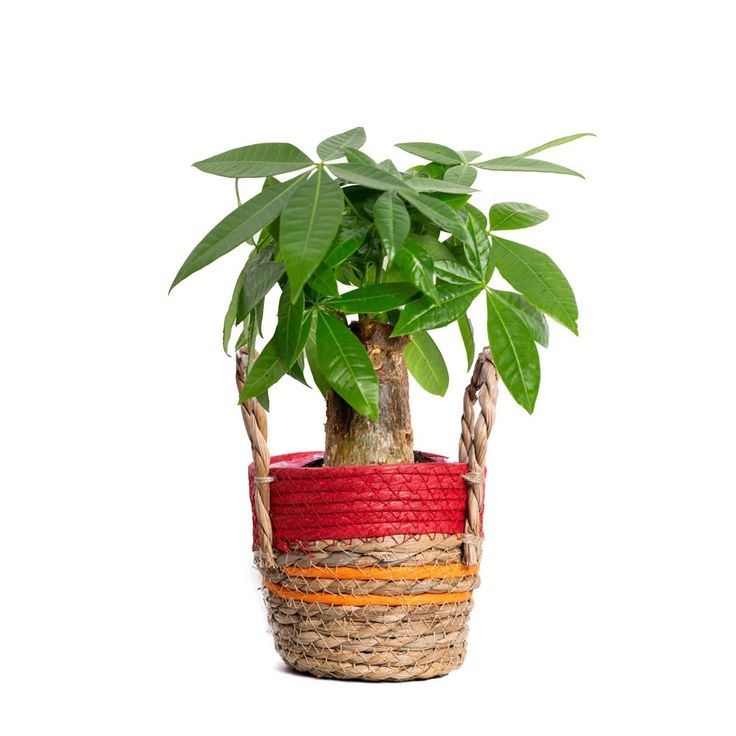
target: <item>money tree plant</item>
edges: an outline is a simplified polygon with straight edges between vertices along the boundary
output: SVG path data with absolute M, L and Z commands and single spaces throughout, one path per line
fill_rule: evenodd
M 448 386 L 448 368 L 429 331 L 455 323 L 470 367 L 475 353 L 474 330 L 466 312 L 480 295 L 487 301 L 487 339 L 499 374 L 514 399 L 531 414 L 541 385 L 538 345 L 548 346 L 547 315 L 577 335 L 578 306 L 569 283 L 554 261 L 541 251 L 506 237 L 508 231 L 527 229 L 548 219 L 548 212 L 523 202 L 498 202 L 485 212 L 470 203 L 478 172 L 538 172 L 582 176 L 569 168 L 536 158 L 538 153 L 592 134 L 584 133 L 559 138 L 516 155 L 481 160 L 481 153 L 427 142 L 400 143 L 397 147 L 423 160 L 403 172 L 389 159 L 377 161 L 361 150 L 367 137 L 360 126 L 320 142 L 315 161 L 290 143 L 265 143 L 236 148 L 194 164 L 204 172 L 234 179 L 238 206 L 203 238 L 182 264 L 171 287 L 236 248 L 246 244 L 248 251 L 224 319 L 223 346 L 227 353 L 236 333 L 235 349 L 248 352 L 248 371 L 239 401 L 255 398 L 268 409 L 268 390 L 286 375 L 308 385 L 304 365 L 327 402 L 325 465 L 357 465 L 414 462 L 407 369 L 425 390 L 443 396 Z M 279 290 L 276 332 L 263 338 L 264 299 L 277 285 Z M 264 179 L 260 191 L 242 204 L 239 179 Z M 258 338 L 265 340 L 256 359 Z

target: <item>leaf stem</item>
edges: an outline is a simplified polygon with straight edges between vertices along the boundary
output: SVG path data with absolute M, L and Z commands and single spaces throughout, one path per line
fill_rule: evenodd
M 235 181 L 235 189 L 238 208 L 239 207 L 241 206 L 241 200 L 239 190 L 239 178 L 236 177 L 234 181 Z

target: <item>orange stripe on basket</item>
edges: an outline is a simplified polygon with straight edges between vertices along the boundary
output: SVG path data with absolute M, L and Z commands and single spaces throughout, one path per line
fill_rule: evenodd
M 473 592 L 453 592 L 433 594 L 428 593 L 420 594 L 391 596 L 381 595 L 345 595 L 325 593 L 307 593 L 291 590 L 264 578 L 264 583 L 267 589 L 279 597 L 292 600 L 313 603 L 324 603 L 332 605 L 360 606 L 375 605 L 385 605 L 389 606 L 435 604 L 470 601 Z
M 291 577 L 366 580 L 418 580 L 436 578 L 453 578 L 476 575 L 480 565 L 466 566 L 456 562 L 442 565 L 431 564 L 415 566 L 402 566 L 384 567 L 372 566 L 360 568 L 352 567 L 334 567 L 314 566 L 308 567 L 288 566 L 283 568 L 283 572 Z

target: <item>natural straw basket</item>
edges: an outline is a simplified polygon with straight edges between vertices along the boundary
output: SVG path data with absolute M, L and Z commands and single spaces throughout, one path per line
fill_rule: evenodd
M 322 453 L 306 453 L 269 457 L 265 412 L 254 398 L 240 406 L 255 460 L 249 470 L 254 522 L 255 562 L 262 573 L 269 620 L 279 655 L 293 668 L 319 677 L 396 681 L 434 677 L 457 669 L 464 660 L 472 591 L 479 584 L 478 571 L 481 554 L 486 445 L 495 417 L 498 376 L 487 347 L 478 357 L 470 384 L 465 389 L 458 463 L 431 456 L 432 461 L 405 465 L 349 467 L 304 467 Z M 241 351 L 237 356 L 237 381 L 239 389 L 244 381 L 248 355 Z

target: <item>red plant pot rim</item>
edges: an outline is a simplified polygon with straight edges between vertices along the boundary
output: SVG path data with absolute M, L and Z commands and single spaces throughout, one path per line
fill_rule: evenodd
M 322 540 L 379 538 L 398 535 L 463 534 L 465 526 L 467 487 L 463 477 L 468 471 L 467 463 L 451 462 L 441 455 L 422 453 L 435 461 L 407 464 L 337 467 L 303 467 L 323 456 L 321 451 L 284 454 L 272 457 L 270 469 L 270 516 L 273 529 L 273 545 L 276 550 L 287 551 L 308 542 Z M 254 467 L 252 463 L 248 470 L 252 502 L 254 492 Z M 258 546 L 258 527 L 254 517 L 254 546 Z

